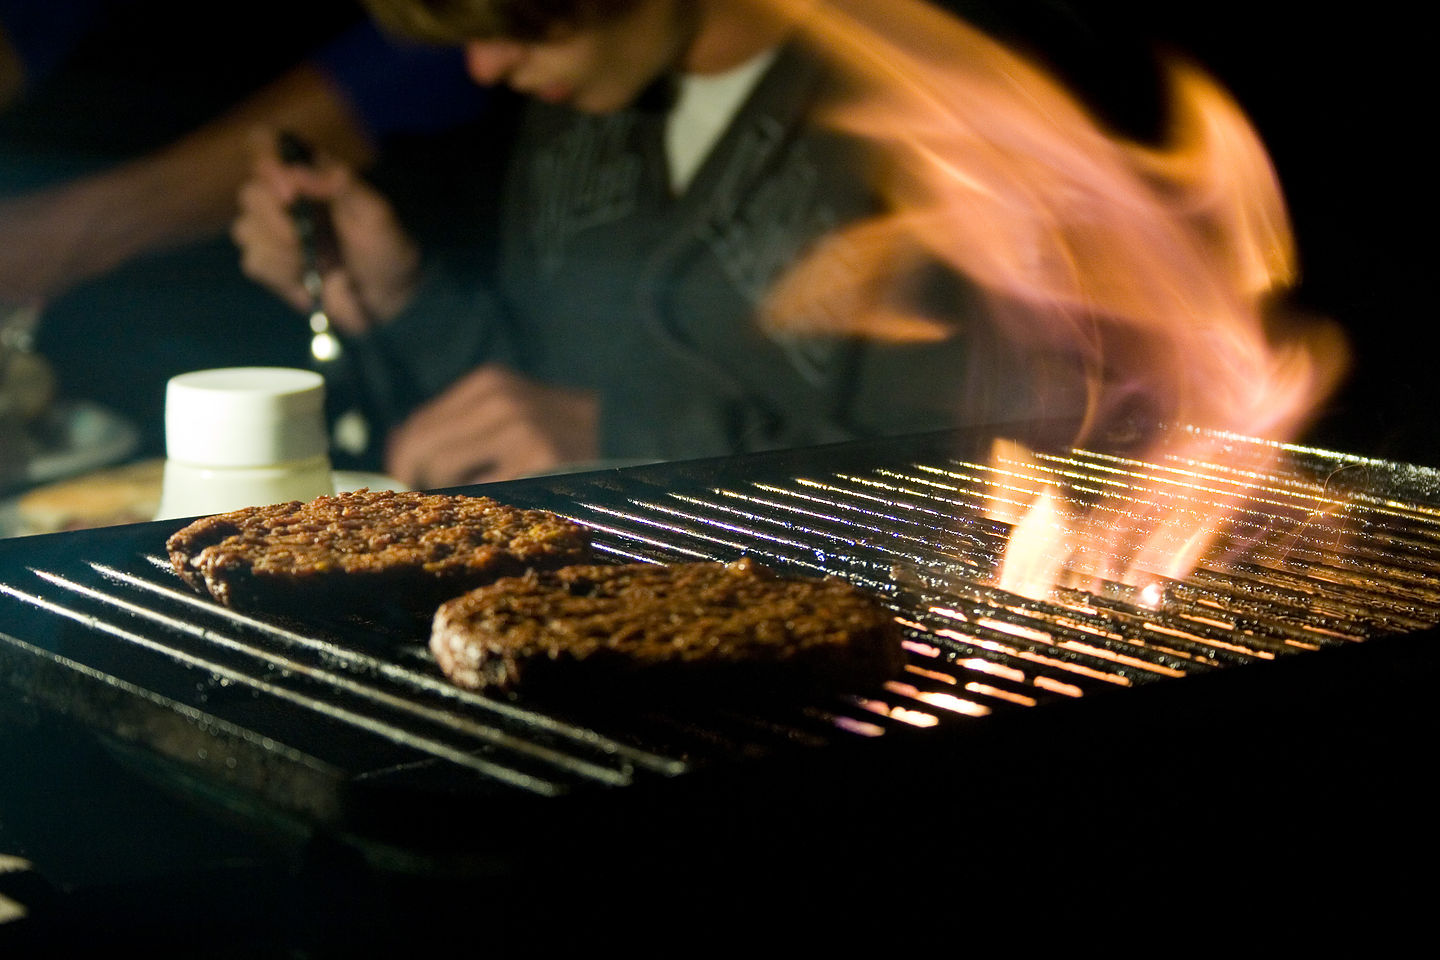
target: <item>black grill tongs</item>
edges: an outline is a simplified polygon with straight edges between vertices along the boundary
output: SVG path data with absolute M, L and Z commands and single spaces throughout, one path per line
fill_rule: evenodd
M 327 205 L 304 196 L 293 202 L 289 210 L 299 237 L 303 259 L 302 281 L 310 300 L 309 326 L 311 331 L 308 363 L 325 377 L 332 455 L 351 462 L 342 465 L 376 467 L 375 455 L 382 432 L 398 422 L 389 366 L 371 343 L 362 338 L 344 337 L 333 326 L 323 303 L 323 268 L 338 258 L 338 249 Z M 280 157 L 285 164 L 312 166 L 316 160 L 313 146 L 291 131 L 280 131 L 278 145 Z
M 309 321 L 312 332 L 310 348 L 312 362 L 323 364 L 340 359 L 344 347 L 332 327 L 323 303 L 323 277 L 321 269 L 322 248 L 327 256 L 335 255 L 335 241 L 327 207 L 311 198 L 302 196 L 291 205 L 290 211 L 300 242 L 303 260 L 303 284 L 310 299 L 311 311 Z M 310 145 L 291 131 L 282 131 L 279 136 L 279 150 L 282 161 L 288 165 L 313 166 L 315 155 Z

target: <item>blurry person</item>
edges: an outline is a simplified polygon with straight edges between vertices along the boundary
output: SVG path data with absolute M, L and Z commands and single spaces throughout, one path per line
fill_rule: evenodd
M 852 336 L 776 329 L 759 321 L 769 290 L 788 266 L 837 228 L 879 208 L 859 145 L 811 124 L 836 79 L 774 6 L 752 0 L 454 0 L 370 0 L 375 19 L 401 35 L 464 46 L 470 74 L 483 86 L 509 89 L 524 101 L 514 133 L 487 146 L 506 158 L 502 176 L 471 178 L 477 195 L 498 204 L 491 249 L 478 246 L 465 257 L 435 258 L 404 231 L 396 208 L 340 158 L 325 159 L 312 171 L 285 166 L 270 145 L 260 151 L 233 230 L 247 273 L 301 310 L 306 308 L 297 240 L 286 210 L 301 195 L 330 204 L 341 254 L 326 277 L 325 304 L 338 325 L 382 349 L 413 411 L 390 434 L 385 468 L 404 482 L 427 487 L 501 479 L 584 464 L 709 456 L 953 425 L 966 350 L 958 335 L 919 343 L 883 343 Z M 965 304 L 965 288 L 954 277 L 876 294 L 925 300 L 928 287 L 944 287 L 946 304 Z M 455 197 L 454 217 L 478 217 L 466 198 Z

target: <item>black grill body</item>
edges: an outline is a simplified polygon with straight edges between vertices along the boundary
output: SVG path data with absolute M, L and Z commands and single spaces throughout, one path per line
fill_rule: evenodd
M 505 917 L 491 935 L 534 944 L 565 935 L 549 918 L 560 909 L 592 938 L 622 917 L 630 936 L 689 929 L 740 910 L 737 931 L 778 919 L 816 943 L 893 930 L 896 912 L 916 903 L 942 920 L 965 904 L 1052 917 L 1118 909 L 1137 924 L 1216 884 L 1238 897 L 1314 907 L 1340 875 L 1374 870 L 1373 853 L 1403 845 L 1420 857 L 1434 840 L 1420 782 L 1437 679 L 1433 624 L 1440 618 L 1440 479 L 1427 469 L 1290 447 L 1260 483 L 1263 518 L 1244 511 L 1226 535 L 1254 542 L 1167 584 L 1158 610 L 1118 583 L 1033 601 L 992 586 L 1008 526 L 985 517 L 985 436 L 943 435 L 536 479 L 461 491 L 552 510 L 594 527 L 601 555 L 617 561 L 755 558 L 788 574 L 841 576 L 874 590 L 905 625 L 909 668 L 890 682 L 802 702 L 758 702 L 742 691 L 720 703 L 560 702 L 467 694 L 444 682 L 413 624 L 303 623 L 235 614 L 188 590 L 163 561 L 163 542 L 181 521 L 0 541 L 0 699 L 11 722 L 7 747 L 28 776 L 70 780 L 49 826 L 99 817 L 92 836 L 129 835 L 117 849 L 156 851 L 149 897 L 115 895 L 138 885 L 122 871 L 78 867 L 75 892 L 41 914 L 148 937 L 177 929 L 176 901 L 262 945 L 296 941 L 335 950 L 447 930 L 435 919 L 484 907 Z M 1072 484 L 1137 468 L 1132 460 L 1070 450 L 1031 468 Z M 43 853 L 46 815 L 22 783 L 5 788 Z M 1212 488 L 1227 471 L 1215 463 L 1196 488 Z M 106 803 L 128 810 L 135 827 L 114 821 Z M 99 782 L 76 777 L 81 757 Z

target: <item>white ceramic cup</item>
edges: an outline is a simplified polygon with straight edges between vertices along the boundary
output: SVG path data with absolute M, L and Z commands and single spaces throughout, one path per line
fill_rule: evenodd
M 308 500 L 334 491 L 324 414 L 324 380 L 319 374 L 295 368 L 245 367 L 197 371 L 173 377 L 167 384 L 165 419 L 167 457 L 163 474 L 161 504 L 156 519 L 196 516 L 291 500 Z

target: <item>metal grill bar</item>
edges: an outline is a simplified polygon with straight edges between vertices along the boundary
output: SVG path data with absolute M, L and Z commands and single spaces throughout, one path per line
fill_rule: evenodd
M 351 694 L 359 693 L 365 706 L 351 709 L 292 689 L 281 683 L 266 682 L 257 674 L 233 668 L 217 660 L 200 657 L 95 616 L 86 616 L 71 606 L 63 605 L 4 586 L 6 594 L 60 616 L 77 620 L 89 628 L 163 656 L 178 663 L 207 672 L 221 687 L 234 684 L 252 689 L 303 710 L 313 712 L 399 744 L 476 771 L 502 783 L 544 795 L 556 795 L 561 791 L 558 785 L 485 760 L 437 740 L 416 734 L 401 726 L 381 720 L 377 715 L 383 709 L 397 706 L 394 699 L 294 661 L 277 658 L 272 661 L 282 677 L 291 671 Z M 261 658 L 262 651 L 241 648 L 235 642 L 208 631 L 202 638 L 215 646 Z M 78 585 L 50 575 L 44 577 L 61 587 L 92 599 L 105 599 Z M 409 703 L 402 706 L 412 714 L 421 713 L 419 706 Z M 483 731 L 480 739 L 495 739 L 494 733 Z M 423 719 L 434 720 L 436 715 L 428 714 Z M 475 736 L 477 728 L 464 731 Z
M 589 728 L 567 723 L 547 713 L 481 695 L 446 682 L 437 675 L 433 658 L 425 648 L 420 648 L 428 672 L 406 667 L 397 662 L 286 628 L 215 605 L 186 589 L 142 578 L 103 564 L 90 564 L 102 576 L 129 587 L 173 600 L 221 617 L 230 622 L 265 634 L 289 646 L 311 651 L 352 671 L 375 675 L 413 695 L 437 698 L 447 704 L 463 705 L 465 709 L 487 713 L 569 741 L 579 749 L 591 750 L 618 758 L 626 764 L 671 776 L 685 771 L 685 763 L 606 738 Z M 531 750 L 533 744 L 462 718 L 379 689 L 368 690 L 347 677 L 335 675 L 325 681 L 409 710 L 483 740 L 492 738 L 522 750 Z M 140 604 L 133 604 L 119 597 L 105 598 L 116 606 L 165 623 L 175 629 L 192 633 L 200 629 L 187 621 L 167 618 Z M 146 559 L 170 575 L 169 561 L 155 555 Z M 562 766 L 570 762 L 569 756 L 549 750 L 544 754 Z M 248 651 L 265 658 L 266 666 L 280 662 L 259 649 Z M 597 768 L 597 779 L 615 780 L 615 773 Z M 309 669 L 301 665 L 295 669 L 303 672 Z
M 696 766 L 787 749 L 824 746 L 840 735 L 877 736 L 897 727 L 934 725 L 935 718 L 876 699 L 839 699 L 829 708 L 809 705 L 789 717 L 762 717 L 735 710 L 710 712 L 700 722 L 682 723 L 639 710 L 626 718 L 617 735 L 605 734 L 603 722 L 574 723 L 536 706 L 483 696 L 454 687 L 441 677 L 431 655 L 411 637 L 352 635 L 332 631 L 308 633 L 224 608 L 180 585 L 164 558 L 152 554 L 138 558 L 155 569 L 158 579 L 99 562 L 82 563 L 74 574 L 32 568 L 31 590 L 0 582 L 2 596 L 137 650 L 153 670 L 154 659 L 201 675 L 195 699 L 202 708 L 239 689 L 325 719 L 419 755 L 473 772 L 489 781 L 543 796 L 560 796 L 582 785 L 616 788 L 633 784 L 639 775 L 677 776 Z M 402 758 L 353 773 L 358 780 L 416 765 Z M 106 657 L 126 660 L 130 655 L 113 648 Z

